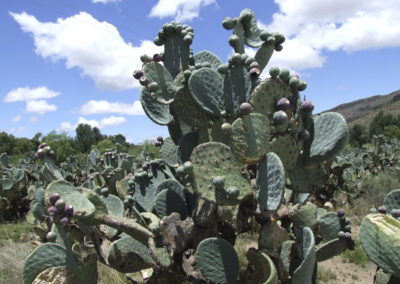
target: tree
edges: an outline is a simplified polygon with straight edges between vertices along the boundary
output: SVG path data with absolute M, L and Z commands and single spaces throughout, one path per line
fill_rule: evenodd
M 91 148 L 91 146 L 97 143 L 103 139 L 103 137 L 100 132 L 100 131 L 97 127 L 93 127 L 93 128 L 88 124 L 79 124 L 75 130 L 76 134 L 75 141 L 76 148 L 82 153 L 84 153 L 88 152 Z
M 359 124 L 355 124 L 351 129 L 350 127 L 350 135 L 349 141 L 350 145 L 361 148 L 363 144 L 367 143 L 369 141 L 368 137 L 369 139 L 366 129 L 366 127 Z
M 52 131 L 42 138 L 41 142 L 44 142 L 48 144 L 54 150 L 56 155 L 55 157 L 55 161 L 58 165 L 61 162 L 65 161 L 67 157 L 78 154 L 78 152 L 74 147 L 74 141 L 68 134 L 64 132 L 60 133 L 56 133 L 56 131 Z
M 393 116 L 393 115 L 389 113 L 384 115 L 383 111 L 380 111 L 373 119 L 369 127 L 369 134 L 371 138 L 374 134 L 375 135 L 383 134 L 384 128 L 386 126 L 392 125 L 396 124 L 396 120 Z

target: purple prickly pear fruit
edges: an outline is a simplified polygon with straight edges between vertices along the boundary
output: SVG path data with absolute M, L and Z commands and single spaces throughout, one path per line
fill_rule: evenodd
M 383 205 L 378 207 L 378 212 L 383 213 L 381 214 L 386 214 L 387 213 L 387 209 L 386 206 Z
M 287 114 L 287 113 L 282 110 L 279 110 L 273 114 L 273 119 L 275 126 L 287 126 L 288 122 L 289 122 L 289 118 Z
M 47 233 L 46 236 L 46 240 L 49 242 L 55 242 L 57 238 L 57 234 L 54 232 L 51 231 Z
M 147 86 L 149 82 L 149 79 L 147 77 L 143 76 L 141 78 L 140 76 L 139 83 L 143 86 Z
M 348 239 L 346 240 L 351 240 L 352 238 L 352 236 L 350 232 L 344 232 L 344 238 Z
M 61 217 L 60 223 L 63 224 L 69 224 L 70 223 L 70 219 L 67 217 L 63 217 L 62 219 Z
M 58 209 L 54 206 L 52 206 L 47 209 L 47 213 L 51 216 L 54 216 L 56 214 L 57 210 Z
M 68 217 L 73 216 L 74 210 L 72 205 L 66 205 L 64 211 L 64 212 Z
M 304 113 L 311 113 L 313 111 L 314 107 L 313 103 L 309 100 L 306 100 L 302 103 L 301 108 Z
M 400 210 L 398 209 L 393 209 L 391 212 L 392 217 L 396 218 L 400 217 Z
M 345 213 L 345 210 L 344 209 L 340 209 L 337 211 L 337 215 L 340 217 L 344 217 Z
M 48 156 L 51 158 L 54 158 L 55 156 L 55 152 L 52 150 L 51 150 Z
M 249 72 L 250 76 L 254 78 L 258 78 L 260 74 L 260 69 L 258 68 L 251 68 Z
M 58 200 L 60 199 L 60 195 L 57 193 L 53 193 L 49 198 L 50 204 L 54 206 L 57 201 Z
M 42 149 L 48 146 L 50 146 L 46 143 L 42 143 L 39 145 L 39 149 Z
M 239 111 L 241 115 L 247 115 L 251 113 L 252 109 L 252 107 L 250 103 L 246 102 L 240 105 Z
M 143 75 L 143 71 L 141 70 L 136 70 L 133 72 L 133 76 L 134 78 L 139 80 Z
M 260 69 L 260 66 L 258 62 L 257 61 L 253 61 L 249 66 L 249 68 L 250 70 L 254 68 Z
M 156 147 L 160 147 L 162 144 L 162 142 L 158 141 L 156 141 L 155 144 Z
M 39 158 L 43 158 L 45 154 L 45 153 L 44 149 L 40 148 L 41 149 L 38 149 L 36 154 L 37 154 Z
M 161 57 L 160 54 L 154 54 L 153 57 L 153 61 L 156 62 L 160 62 L 161 61 Z
M 276 106 L 278 110 L 287 111 L 290 107 L 290 101 L 286 98 L 282 98 L 277 102 Z
M 65 201 L 61 199 L 60 199 L 56 201 L 55 206 L 57 209 L 59 211 L 63 212 L 65 208 Z

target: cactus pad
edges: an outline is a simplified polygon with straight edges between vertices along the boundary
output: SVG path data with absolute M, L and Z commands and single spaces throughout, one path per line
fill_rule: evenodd
M 244 37 L 244 41 L 248 46 L 253 47 L 260 47 L 260 45 L 264 42 L 260 39 L 260 35 L 263 30 L 259 28 L 258 29 L 257 20 L 255 14 L 252 10 L 248 9 L 244 9 L 241 13 L 239 17 L 239 21 L 241 21 L 243 27 Z
M 180 215 L 182 220 L 186 219 L 188 215 L 188 211 L 186 203 L 184 197 L 183 191 L 179 192 L 173 189 L 168 188 L 163 190 L 157 194 L 155 201 L 154 212 L 155 210 L 156 215 L 160 218 L 167 216 L 174 212 L 178 212 Z
M 95 212 L 95 208 L 93 204 L 78 191 L 73 185 L 68 182 L 61 180 L 55 181 L 49 184 L 46 190 L 46 199 L 48 199 L 52 194 L 56 193 L 60 195 L 60 199 L 64 200 L 66 204 L 72 205 L 74 209 L 74 217 L 79 218 L 77 219 L 83 218 L 87 218 L 91 216 Z
M 238 275 L 239 269 L 239 263 L 237 253 L 229 242 L 223 239 L 222 238 L 211 238 L 205 239 L 199 243 L 195 255 L 196 259 L 196 263 L 202 274 L 207 280 L 217 284 L 223 284 L 234 283 Z
M 325 243 L 320 247 L 316 250 L 316 261 L 318 262 L 326 260 L 342 253 L 347 247 L 347 242 L 345 239 L 341 238 L 335 238 Z
M 337 214 L 333 212 L 329 212 L 319 217 L 318 219 L 320 230 L 320 232 L 323 238 L 328 241 L 335 239 L 340 231 L 344 231 L 341 225 L 340 219 Z
M 393 190 L 386 195 L 384 201 L 384 205 L 386 206 L 388 214 L 389 212 L 390 214 L 393 209 L 400 209 L 400 189 L 395 189 L 397 190 Z
M 266 154 L 268 150 L 268 142 L 269 136 L 268 119 L 263 115 L 254 113 L 256 114 L 247 115 L 242 118 L 238 118 L 232 125 L 232 133 L 231 146 L 232 152 L 240 163 L 251 165 L 257 164 Z
M 398 278 L 400 278 L 400 222 L 391 216 L 379 213 L 371 214 L 364 217 L 361 224 L 360 233 L 360 240 L 363 248 L 370 259 L 382 268 L 385 272 L 389 273 Z
M 271 151 L 277 154 L 281 160 L 283 165 L 286 172 L 288 172 L 294 169 L 296 165 L 300 152 L 298 148 L 297 142 L 294 136 L 289 134 L 284 135 L 280 135 L 275 137 L 270 143 Z
M 151 256 L 150 251 L 147 246 L 143 244 L 130 236 L 126 236 L 114 242 L 113 241 L 108 257 L 108 262 L 111 267 L 121 272 L 126 273 L 130 273 L 139 271 L 143 269 L 149 268 L 155 263 Z
M 199 143 L 199 133 L 197 132 L 189 132 L 183 136 L 180 140 L 178 146 L 177 153 L 177 157 L 180 164 L 182 164 L 189 160 L 191 154 L 193 150 Z
M 223 84 L 223 79 L 218 72 L 211 68 L 206 67 L 198 70 L 194 71 L 190 77 L 189 82 L 189 86 L 190 92 L 197 104 L 201 106 L 204 110 L 216 116 L 219 116 L 220 112 L 225 108 Z
M 260 206 L 260 209 L 270 211 L 276 211 L 280 206 L 282 202 L 283 197 L 285 188 L 285 171 L 279 156 L 274 153 L 270 152 L 262 162 L 258 165 L 257 176 L 256 180 L 257 184 L 258 202 Z
M 152 98 L 150 93 L 146 88 L 142 88 L 140 92 L 140 99 L 143 109 L 147 115 L 151 120 L 157 124 L 162 125 L 168 125 L 172 120 L 172 115 L 170 114 L 169 107 L 168 105 L 161 104 Z
M 258 251 L 254 249 L 250 249 L 246 254 L 246 256 L 249 262 L 254 268 L 253 272 L 249 275 L 247 280 L 246 278 L 246 283 L 263 284 L 274 284 L 278 283 L 278 274 L 274 264 L 271 258 L 266 254 L 262 252 Z
M 195 65 L 203 63 L 207 63 L 206 62 L 211 64 L 211 68 L 215 69 L 219 68 L 217 67 L 222 64 L 222 62 L 218 56 L 206 50 L 199 52 L 193 56 L 194 62 Z
M 291 283 L 293 284 L 297 284 L 312 283 L 313 272 L 315 267 L 316 261 L 316 254 L 315 241 L 314 236 L 312 230 L 308 227 L 303 228 L 302 249 L 302 261 L 298 268 L 294 272 Z
M 211 202 L 221 205 L 236 205 L 242 200 L 251 196 L 252 192 L 251 186 L 249 180 L 249 176 L 246 168 L 235 160 L 229 147 L 221 143 L 215 142 L 209 142 L 197 146 L 193 151 L 191 158 L 194 167 L 195 183 L 194 190 L 201 195 L 201 197 Z M 218 180 L 224 180 L 224 184 L 214 185 Z M 238 191 L 236 196 L 234 191 Z
M 155 82 L 159 85 L 157 89 L 154 93 L 156 97 L 157 102 L 164 104 L 169 104 L 173 102 L 175 94 L 176 88 L 175 83 L 174 85 L 173 79 L 167 69 L 162 65 L 158 63 L 154 62 L 150 62 L 145 64 L 143 68 L 144 75 L 149 79 L 149 83 Z
M 172 137 L 168 137 L 163 140 L 163 143 L 161 147 L 160 154 L 161 157 L 169 166 L 173 167 L 177 167 L 179 164 L 177 153 L 178 147 L 173 141 L 171 138 Z

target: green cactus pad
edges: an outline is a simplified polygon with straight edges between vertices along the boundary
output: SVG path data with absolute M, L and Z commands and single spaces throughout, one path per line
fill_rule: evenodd
M 120 198 L 116 197 L 115 195 L 109 194 L 107 197 L 101 196 L 100 197 L 106 206 L 107 208 L 108 213 L 114 215 L 114 216 L 123 217 L 124 215 L 124 207 L 123 203 Z M 109 238 L 113 238 L 118 232 L 117 230 L 108 226 L 106 226 L 106 230 L 103 231 L 106 235 Z
M 155 82 L 158 84 L 158 88 L 155 92 L 157 102 L 164 104 L 169 104 L 173 102 L 175 94 L 176 88 L 175 83 L 174 85 L 173 79 L 167 69 L 162 65 L 158 63 L 154 62 L 150 62 L 145 64 L 143 68 L 144 76 L 148 78 L 150 83 Z
M 242 23 L 244 35 L 244 41 L 248 46 L 253 47 L 260 47 L 263 42 L 260 38 L 260 35 L 263 30 L 259 28 L 258 29 L 257 20 L 255 14 L 252 10 L 248 9 L 244 9 L 241 13 L 239 17 L 239 21 Z
M 232 125 L 232 135 L 231 146 L 232 152 L 237 160 L 241 163 L 249 165 L 257 164 L 266 154 L 268 150 L 269 131 L 268 120 L 265 116 L 256 113 L 252 113 L 234 121 Z
M 283 243 L 289 239 L 289 235 L 288 232 L 274 221 L 270 221 L 265 224 L 262 225 L 259 235 L 258 244 L 258 248 L 261 249 L 266 249 L 273 252 L 277 253 L 281 247 Z
M 163 140 L 163 143 L 160 150 L 160 155 L 161 157 L 166 163 L 167 164 L 172 167 L 176 167 L 179 165 L 178 156 L 178 147 L 173 141 L 171 137 L 168 137 Z
M 341 225 L 340 219 L 337 214 L 338 213 L 330 212 L 319 217 L 318 220 L 319 224 L 320 232 L 324 240 L 329 241 L 334 239 L 337 238 L 339 232 L 344 230 L 343 229 Z
M 148 117 L 154 122 L 157 124 L 162 125 L 167 125 L 171 122 L 173 118 L 171 114 L 170 115 L 169 106 L 167 105 L 161 104 L 152 98 L 150 93 L 146 88 L 142 88 L 140 92 L 140 99 L 143 109 Z
M 156 195 L 154 210 L 157 216 L 160 218 L 167 216 L 174 212 L 178 212 L 180 215 L 182 220 L 186 219 L 188 215 L 188 211 L 186 203 L 183 195 L 183 191 L 177 193 L 176 190 L 168 188 L 163 190 Z
M 286 271 L 289 272 L 292 258 L 292 250 L 295 243 L 293 240 L 288 240 L 283 242 L 281 247 L 280 254 L 280 258 L 281 258 Z
M 370 259 L 382 268 L 385 272 L 389 273 L 398 278 L 400 278 L 400 222 L 391 216 L 379 213 L 371 214 L 364 217 L 361 224 L 360 233 L 360 240 L 363 248 Z
M 193 56 L 194 62 L 195 65 L 208 62 L 209 63 L 211 64 L 211 68 L 215 69 L 219 68 L 217 67 L 222 64 L 222 62 L 218 56 L 206 50 L 199 52 Z
M 168 268 L 171 266 L 172 262 L 172 261 L 167 249 L 164 247 L 156 247 L 156 245 L 154 239 L 150 238 L 148 243 L 149 249 L 153 258 L 158 265 L 164 268 Z
M 237 253 L 229 242 L 223 239 L 222 238 L 211 238 L 205 239 L 199 243 L 195 255 L 196 259 L 196 263 L 202 274 L 207 280 L 217 284 L 226 284 L 235 282 L 239 271 L 239 263 Z
M 268 63 L 274 51 L 275 45 L 267 42 L 264 42 L 258 50 L 255 56 L 255 60 L 259 63 L 260 67 L 260 72 L 262 72 L 265 67 Z
M 313 187 L 322 185 L 324 181 L 324 176 L 325 174 L 323 168 L 320 164 L 306 164 L 299 158 L 297 162 L 296 167 L 288 174 L 293 191 L 294 190 L 301 193 L 309 193 L 313 191 Z
M 388 214 L 389 212 L 390 214 L 393 209 L 400 209 L 400 189 L 396 189 L 394 190 L 393 190 L 386 195 L 384 201 L 384 205 L 386 206 Z
M 174 109 L 177 115 L 182 121 L 193 129 L 197 128 L 201 128 L 202 126 L 206 124 L 209 119 L 209 114 L 198 105 L 193 98 L 190 93 L 188 88 L 184 87 L 181 91 L 177 92 L 174 102 Z
M 292 218 L 293 223 L 297 228 L 302 229 L 306 227 L 311 227 L 311 228 L 316 224 L 317 220 L 317 206 L 312 203 L 309 202 L 302 206 L 297 205 L 297 206 L 294 210 Z
M 66 181 L 59 180 L 53 182 L 49 184 L 46 190 L 46 197 L 47 201 L 52 194 L 56 193 L 60 195 L 60 199 L 64 200 L 66 204 L 73 206 L 74 210 L 74 217 L 78 219 L 90 218 L 94 214 L 95 210 L 94 206 L 87 198 L 83 196 L 81 192 L 76 189 L 73 185 Z
M 182 164 L 189 160 L 192 152 L 195 147 L 199 144 L 199 133 L 197 132 L 189 132 L 184 135 L 180 140 L 178 146 L 177 153 L 178 157 L 177 157 L 180 164 Z
M 335 238 L 324 244 L 316 250 L 316 261 L 318 262 L 326 260 L 335 256 L 339 255 L 344 251 L 346 250 L 347 246 L 347 242 L 345 239 L 339 238 Z
M 187 26 L 182 28 L 173 28 L 176 30 L 169 33 L 165 34 L 164 49 L 164 64 L 166 68 L 170 73 L 172 77 L 176 77 L 179 72 L 186 69 L 188 67 L 190 59 L 190 46 L 191 40 L 186 42 L 185 37 L 190 37 L 188 34 L 192 27 Z M 181 24 L 176 23 L 176 26 Z
M 223 79 L 218 72 L 211 68 L 207 68 L 202 68 L 193 72 L 189 80 L 189 88 L 190 92 L 197 104 L 201 106 L 204 110 L 218 117 L 220 113 L 224 108 L 224 94 Z
M 113 242 L 107 258 L 109 265 L 113 268 L 123 273 L 130 273 L 135 272 L 152 267 L 155 263 L 151 256 L 150 251 L 147 246 L 143 244 L 130 236 L 126 236 L 114 242 Z
M 283 165 L 278 155 L 272 152 L 269 152 L 263 162 L 262 160 L 258 166 L 256 181 L 257 185 L 258 202 L 260 206 L 260 209 L 270 211 L 276 211 L 280 206 L 282 202 L 285 188 L 285 173 Z
M 125 199 L 126 195 L 128 195 L 128 191 L 130 191 L 130 188 L 129 183 L 130 177 L 128 176 L 123 179 L 117 181 L 115 187 L 116 185 L 116 191 L 119 197 L 123 200 Z
M 337 154 L 343 150 L 347 143 L 349 134 L 347 124 L 344 118 L 341 114 L 332 112 L 328 112 L 321 115 L 314 120 L 314 127 L 313 140 L 310 147 L 310 153 L 309 158 L 311 162 L 319 162 L 327 160 L 334 158 Z
M 101 222 L 102 218 L 108 214 L 108 211 L 106 205 L 100 196 L 95 192 L 93 190 L 85 189 L 82 193 L 84 197 L 88 199 L 94 206 L 95 208 L 95 212 L 91 218 L 91 222 L 92 220 L 97 224 Z
M 181 127 L 181 123 L 178 118 L 177 115 L 174 115 L 172 120 L 171 121 L 168 125 L 168 129 L 171 138 L 176 145 L 178 144 L 180 139 L 183 135 L 183 133 Z M 172 109 L 173 109 L 172 105 L 171 108 Z
M 298 148 L 297 142 L 294 136 L 289 134 L 284 135 L 280 135 L 275 137 L 270 143 L 271 151 L 277 154 L 280 158 L 286 172 L 292 171 L 296 166 L 297 160 L 299 156 L 300 152 Z
M 308 227 L 303 228 L 302 249 L 302 261 L 298 268 L 294 271 L 292 279 L 291 284 L 299 284 L 312 283 L 313 272 L 315 267 L 316 261 L 316 254 L 315 241 L 314 236 L 312 230 Z
M 292 94 L 289 86 L 279 78 L 269 78 L 262 81 L 253 91 L 251 97 L 249 101 L 253 107 L 253 112 L 262 114 L 268 117 L 268 118 L 272 118 L 272 114 L 276 111 L 276 105 L 280 98 L 291 98 Z
M 255 82 L 251 78 L 246 68 L 242 65 L 236 65 L 230 67 L 228 71 L 225 75 L 223 83 L 224 99 L 224 108 L 228 114 L 233 115 L 239 115 L 239 109 L 241 104 L 249 101 L 252 91 L 255 86 Z
M 150 231 L 154 233 L 158 233 L 160 229 L 159 222 L 160 222 L 160 218 L 158 218 L 158 216 L 150 212 L 143 212 L 139 214 L 141 221 L 142 219 L 145 225 L 143 226 L 147 226 Z
M 215 142 L 209 142 L 197 146 L 193 151 L 191 158 L 194 167 L 195 183 L 194 188 L 195 192 L 200 194 L 202 198 L 214 203 L 221 205 L 236 205 L 242 200 L 252 196 L 252 190 L 249 180 L 249 176 L 246 168 L 235 160 L 229 147 L 221 143 Z M 224 177 L 225 181 L 223 188 L 216 188 L 212 181 L 218 177 Z M 235 189 L 239 191 L 238 196 L 229 196 L 229 189 Z
M 38 275 L 43 271 L 50 267 L 65 266 L 67 265 L 67 255 L 64 247 L 58 244 L 52 243 L 45 243 L 36 248 L 26 259 L 24 264 L 22 273 L 25 284 L 31 284 Z
M 251 249 L 245 254 L 249 262 L 254 268 L 254 270 L 249 276 L 245 283 L 252 284 L 274 284 L 278 283 L 278 274 L 274 264 L 271 258 L 266 254 L 262 252 L 254 250 L 255 249 Z

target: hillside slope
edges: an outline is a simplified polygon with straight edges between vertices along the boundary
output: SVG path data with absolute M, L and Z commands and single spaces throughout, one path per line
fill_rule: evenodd
M 400 89 L 387 95 L 380 95 L 374 96 L 367 98 L 354 101 L 349 103 L 343 104 L 329 110 L 323 111 L 325 112 L 332 111 L 337 112 L 343 115 L 347 122 L 350 127 L 357 123 L 363 125 L 368 126 L 372 120 L 381 110 L 385 113 L 390 113 L 395 116 L 400 115 Z

